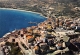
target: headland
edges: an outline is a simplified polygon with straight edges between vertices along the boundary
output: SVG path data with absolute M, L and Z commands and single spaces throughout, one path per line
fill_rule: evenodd
M 76 19 L 68 18 L 69 19 L 61 18 L 47 18 L 47 20 L 44 20 L 46 21 L 40 23 L 36 26 L 29 27 L 18 30 L 15 30 L 15 32 L 12 32 L 8 35 L 7 36 L 0 39 L 1 44 L 2 48 L 4 47 L 6 47 L 3 49 L 7 50 L 5 48 L 7 47 L 8 51 L 6 52 L 4 51 L 2 52 L 5 52 L 6 55 L 7 53 L 8 52 L 8 54 L 13 54 L 11 53 L 10 53 L 12 50 L 9 49 L 13 49 L 17 48 L 16 49 L 16 51 L 18 47 L 19 49 L 20 47 L 19 51 L 17 51 L 17 55 L 18 55 L 18 53 L 24 54 L 25 52 L 25 55 L 28 55 L 26 54 L 31 55 L 29 54 L 33 55 L 37 55 L 36 54 L 40 55 L 44 54 L 42 55 L 46 55 L 53 54 L 51 55 L 62 54 L 69 54 L 67 55 L 76 54 L 80 54 L 78 53 L 80 48 L 79 46 L 80 42 L 79 39 L 80 41 L 80 22 L 79 24 L 80 19 Z M 15 46 L 15 47 L 14 47 L 11 46 L 13 45 Z M 15 50 L 12 52 L 14 52 L 15 55 Z M 9 50 L 11 51 L 9 53 Z M 32 52 L 29 52 L 30 51 Z

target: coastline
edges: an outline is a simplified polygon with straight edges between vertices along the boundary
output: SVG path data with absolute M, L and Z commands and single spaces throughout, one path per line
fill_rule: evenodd
M 19 9 L 7 8 L 0 8 L 1 9 L 9 10 L 13 10 L 25 12 L 29 12 L 33 13 L 38 14 L 43 17 L 47 19 L 47 17 L 43 16 L 41 13 L 30 11 L 23 10 Z M 12 33 L 9 32 L 5 34 L 1 37 L 1 38 L 5 37 L 10 34 Z M 14 30 L 10 32 L 15 32 L 17 30 Z M 39 23 L 38 22 L 38 24 L 39 24 Z M 27 28 L 27 27 L 26 26 L 26 28 Z
M 29 12 L 33 13 L 38 14 L 43 17 L 47 19 L 48 17 L 43 16 L 41 13 L 30 11 L 24 10 L 17 8 L 18 9 L 8 8 L 0 8 L 1 9 L 12 10 L 20 11 L 25 12 Z
M 15 30 L 13 30 L 13 31 L 7 33 L 2 36 L 1 38 L 5 37 L 10 34 L 11 34 L 11 32 L 13 33 L 17 31 Z

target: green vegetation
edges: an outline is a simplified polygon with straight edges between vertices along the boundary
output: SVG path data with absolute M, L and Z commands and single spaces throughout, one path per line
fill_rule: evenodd
M 24 55 L 21 53 L 21 49 L 18 47 L 18 43 L 16 43 L 6 42 L 6 45 L 11 47 L 11 50 L 9 51 L 10 55 Z

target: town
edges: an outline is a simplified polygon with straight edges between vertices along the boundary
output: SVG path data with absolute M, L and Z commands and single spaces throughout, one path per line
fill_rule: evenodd
M 34 26 L 21 29 L 17 30 L 15 30 L 6 34 L 1 38 L 0 39 L 0 55 L 80 55 L 80 0 L 24 0 L 26 1 L 22 0 L 0 0 L 0 8 L 7 8 L 23 10 L 28 11 L 37 12 L 41 14 L 47 18 L 47 20 L 45 20 L 45 21 L 38 24 L 35 22 L 29 22 L 29 24 L 30 24 L 34 23 L 38 25 L 36 26 Z
M 74 20 L 70 18 L 65 18 L 67 19 L 60 17 L 62 18 L 49 18 L 43 22 L 40 23 L 36 26 L 35 26 L 24 28 L 20 30 L 16 30 L 12 32 L 11 32 L 3 37 L 4 38 L 0 38 L 0 46 L 1 50 L 0 48 L 0 53 L 3 53 L 3 55 L 55 55 L 60 54 L 58 55 L 62 54 L 60 55 L 65 54 L 69 55 L 73 54 L 71 55 L 76 55 L 80 53 L 80 19 L 74 19 Z

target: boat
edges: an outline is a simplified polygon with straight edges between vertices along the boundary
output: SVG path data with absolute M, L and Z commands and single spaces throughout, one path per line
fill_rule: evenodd
M 37 24 L 37 22 L 35 22 L 30 21 L 30 22 L 27 23 L 31 24 Z

